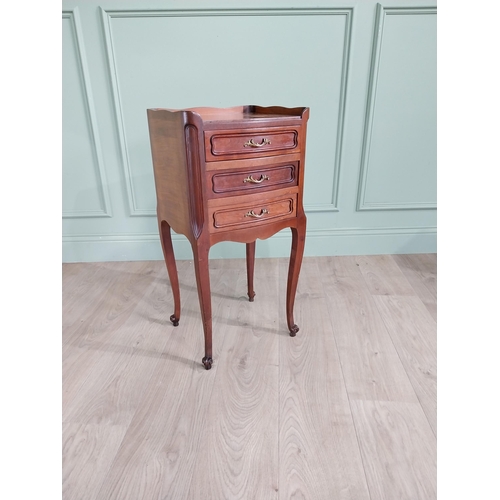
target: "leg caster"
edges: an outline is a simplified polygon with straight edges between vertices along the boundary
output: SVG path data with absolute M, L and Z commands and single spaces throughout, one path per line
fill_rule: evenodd
M 171 315 L 170 318 L 170 320 L 175 328 L 176 327 L 179 325 L 179 320 L 175 315 Z
M 210 370 L 212 366 L 213 361 L 214 360 L 210 357 L 205 356 L 202 360 L 202 362 L 206 370 Z
M 298 331 L 299 331 L 299 327 L 295 324 L 290 328 L 290 333 L 288 334 L 292 337 L 295 337 Z
M 251 293 L 248 293 L 249 301 L 250 302 L 254 302 L 255 292 Z

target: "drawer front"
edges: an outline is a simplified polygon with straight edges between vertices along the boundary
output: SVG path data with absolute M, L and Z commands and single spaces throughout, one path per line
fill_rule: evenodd
M 217 172 L 211 176 L 211 184 L 213 193 L 216 195 L 234 194 L 238 192 L 247 193 L 254 191 L 264 191 L 269 190 L 266 188 L 285 187 L 297 185 L 297 176 L 298 162 L 288 164 L 273 166 L 273 167 L 257 169 L 256 168 L 229 172 Z
M 253 225 L 265 224 L 265 223 L 294 217 L 296 213 L 296 195 L 292 195 L 266 202 L 265 199 L 252 204 L 248 203 L 239 207 L 220 209 L 215 209 L 213 213 L 213 231 L 244 228 Z
M 211 131 L 205 133 L 206 161 L 213 161 L 227 159 L 245 158 L 278 154 L 300 151 L 299 144 L 299 127 L 294 128 L 249 130 L 245 131 Z

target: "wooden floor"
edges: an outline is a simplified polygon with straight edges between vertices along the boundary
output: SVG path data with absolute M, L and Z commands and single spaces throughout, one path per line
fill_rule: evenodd
M 182 307 L 180 325 L 175 329 L 168 320 L 173 311 L 172 295 L 164 262 L 124 262 L 63 265 L 63 499 L 100 500 L 217 499 L 433 500 L 436 496 L 436 256 L 432 254 L 304 258 L 296 299 L 295 319 L 301 330 L 294 339 L 287 334 L 285 310 L 287 259 L 257 259 L 255 269 L 255 302 L 249 303 L 246 294 L 246 272 L 244 260 L 210 260 L 214 333 L 214 367 L 208 372 L 202 367 L 203 336 L 192 261 L 179 261 Z

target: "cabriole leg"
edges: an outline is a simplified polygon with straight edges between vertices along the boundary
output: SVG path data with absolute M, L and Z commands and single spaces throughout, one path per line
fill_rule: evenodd
M 171 236 L 171 229 L 168 223 L 164 220 L 159 222 L 159 230 L 161 243 L 165 261 L 172 289 L 174 301 L 174 314 L 169 317 L 174 326 L 178 326 L 179 324 L 181 307 L 180 304 L 180 293 L 177 268 L 176 265 Z
M 202 360 L 204 366 L 208 371 L 212 366 L 213 361 L 212 356 L 212 323 L 211 300 L 210 289 L 209 262 L 208 258 L 209 254 L 209 246 L 197 243 L 193 244 L 194 265 L 200 305 L 204 333 L 205 345 L 205 355 Z
M 248 293 L 249 301 L 252 302 L 254 301 L 255 294 L 253 285 L 254 271 L 255 253 L 256 241 L 246 244 L 246 257 L 247 275 Z
M 287 322 L 290 336 L 294 337 L 299 330 L 299 328 L 295 323 L 293 317 L 293 311 L 298 281 L 303 255 L 305 243 L 306 223 L 306 219 L 304 215 L 298 222 L 297 228 L 291 228 L 292 234 L 292 246 L 289 267 L 287 287 L 286 306 Z

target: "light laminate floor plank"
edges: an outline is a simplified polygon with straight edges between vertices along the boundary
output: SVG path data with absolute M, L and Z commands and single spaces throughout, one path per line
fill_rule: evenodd
M 74 471 L 69 465 L 63 467 L 68 473 L 63 476 L 63 486 L 64 498 L 99 499 L 98 492 L 113 462 L 131 421 L 141 402 L 144 388 L 158 363 L 164 364 L 170 360 L 162 351 L 166 348 L 169 334 L 168 311 L 163 305 L 166 286 L 166 280 L 160 277 L 151 283 L 143 299 L 138 295 L 133 313 L 115 330 L 111 329 L 97 344 L 93 344 L 88 357 L 83 363 L 83 356 L 79 357 L 76 366 L 68 367 L 69 373 L 64 373 L 63 410 L 63 419 L 65 423 L 63 456 L 67 457 L 80 456 L 72 459 L 79 463 L 79 469 Z M 162 321 L 154 321 L 161 306 Z M 148 317 L 150 321 L 144 321 L 144 316 Z
M 278 284 L 278 262 L 273 259 L 258 259 L 255 270 L 256 295 L 254 303 L 250 303 L 246 294 L 246 274 L 243 265 L 230 291 L 238 300 L 232 307 L 232 313 L 226 322 L 217 322 L 219 331 L 224 331 L 224 346 L 218 365 L 213 394 L 206 415 L 206 427 L 202 436 L 189 496 L 193 499 L 218 498 L 244 499 L 249 498 L 278 499 L 278 342 L 279 338 L 278 313 L 275 302 Z
M 143 316 L 155 318 L 155 305 L 162 300 L 166 286 L 164 280 L 155 280 L 136 305 L 134 312 L 119 328 L 98 344 L 85 351 L 90 353 L 85 363 L 80 355 L 79 365 L 87 369 L 75 370 L 66 366 L 65 381 L 65 390 L 63 394 L 64 420 L 74 422 L 88 422 L 120 424 L 129 424 L 143 396 L 143 385 L 148 382 L 158 362 L 165 363 L 169 359 L 164 353 L 173 332 L 169 322 L 166 307 L 163 314 L 163 322 L 144 321 Z
M 91 304 L 97 305 L 98 300 L 104 297 L 106 293 L 105 282 L 109 283 L 116 278 L 118 269 L 113 265 L 115 273 L 103 272 L 105 268 L 106 263 L 78 263 L 76 264 L 64 264 L 62 278 L 62 325 L 65 331 L 65 335 L 62 342 L 66 343 L 70 338 L 70 328 L 74 325 L 79 326 L 83 315 L 91 313 Z
M 398 296 L 376 296 L 374 299 L 393 342 L 424 411 L 435 434 L 437 430 L 437 358 L 436 323 L 420 299 L 416 297 Z
M 400 268 L 407 279 L 434 319 L 437 321 L 437 289 L 436 254 L 415 254 L 413 255 L 394 255 L 393 258 Z
M 114 459 L 127 430 L 127 425 L 111 425 L 91 423 L 87 424 L 73 423 L 63 423 L 62 430 L 62 499 L 67 500 L 96 500 L 101 485 Z
M 371 496 L 371 500 L 432 500 L 436 498 L 436 446 L 435 437 L 419 404 L 412 403 L 351 400 L 351 404 Z
M 83 348 L 88 344 L 99 340 L 100 332 L 106 333 L 114 330 L 127 319 L 132 312 L 138 300 L 153 281 L 159 268 L 158 263 L 152 262 L 135 262 L 127 263 L 122 262 L 118 263 L 106 263 L 99 268 L 96 280 L 89 280 L 88 286 L 82 286 L 78 294 L 78 299 L 69 299 L 67 305 L 63 295 L 63 318 L 74 317 L 70 324 L 63 322 L 64 334 L 62 343 L 64 359 L 68 360 L 71 356 L 66 351 L 76 346 Z
M 110 471 L 97 497 L 106 500 L 140 499 L 187 498 L 194 471 L 194 465 L 206 425 L 206 417 L 217 371 L 217 364 L 207 372 L 200 363 L 203 351 L 203 333 L 199 310 L 194 311 L 198 302 L 193 272 L 180 273 L 181 291 L 186 306 L 182 310 L 179 328 L 173 326 L 166 352 L 169 359 L 157 365 L 148 385 L 144 387 L 144 398 L 130 425 Z M 212 265 L 218 272 L 212 272 L 212 304 L 214 316 L 223 320 L 227 310 L 222 307 L 223 298 L 228 288 L 232 287 L 237 274 L 224 267 L 225 261 L 220 261 Z M 214 335 L 214 357 L 219 360 L 223 343 L 222 335 Z
M 106 300 L 102 300 L 89 317 L 75 330 L 68 328 L 71 339 L 63 350 L 63 363 L 62 372 L 64 381 L 63 398 L 63 405 L 66 411 L 71 411 L 73 398 L 77 397 L 83 391 L 88 391 L 89 385 L 88 378 L 96 380 L 102 377 L 103 372 L 107 377 L 112 377 L 113 369 L 122 370 L 125 362 L 132 355 L 134 350 L 139 350 L 142 342 L 147 341 L 151 336 L 143 330 L 149 330 L 156 325 L 152 322 L 145 322 L 142 318 L 132 315 L 146 292 L 150 290 L 147 301 L 148 305 L 155 304 L 154 294 L 158 286 L 151 287 L 156 279 L 153 273 L 154 266 L 141 267 L 149 272 L 143 277 L 136 278 L 134 273 L 129 275 L 125 273 L 123 281 L 116 282 L 114 287 L 108 293 Z M 115 355 L 119 356 L 119 361 L 114 364 Z
M 355 259 L 364 278 L 371 295 L 415 295 L 415 291 L 412 287 L 399 267 L 393 259 L 391 255 L 373 255 L 369 256 L 356 256 Z
M 288 337 L 285 328 L 280 338 L 280 429 L 279 433 L 280 449 L 280 499 L 296 498 L 318 500 L 339 499 L 363 500 L 370 498 L 367 486 L 348 399 L 329 317 L 325 314 L 327 307 L 317 260 L 305 258 L 298 286 L 294 318 L 301 329 L 295 338 Z M 280 263 L 280 284 L 284 301 L 288 264 L 283 259 Z
M 349 397 L 353 399 L 417 402 L 416 395 L 371 294 L 361 274 L 343 277 L 334 276 L 329 269 L 329 262 L 336 258 L 327 258 L 322 270 L 323 284 L 326 296 L 327 312 L 330 316 Z

